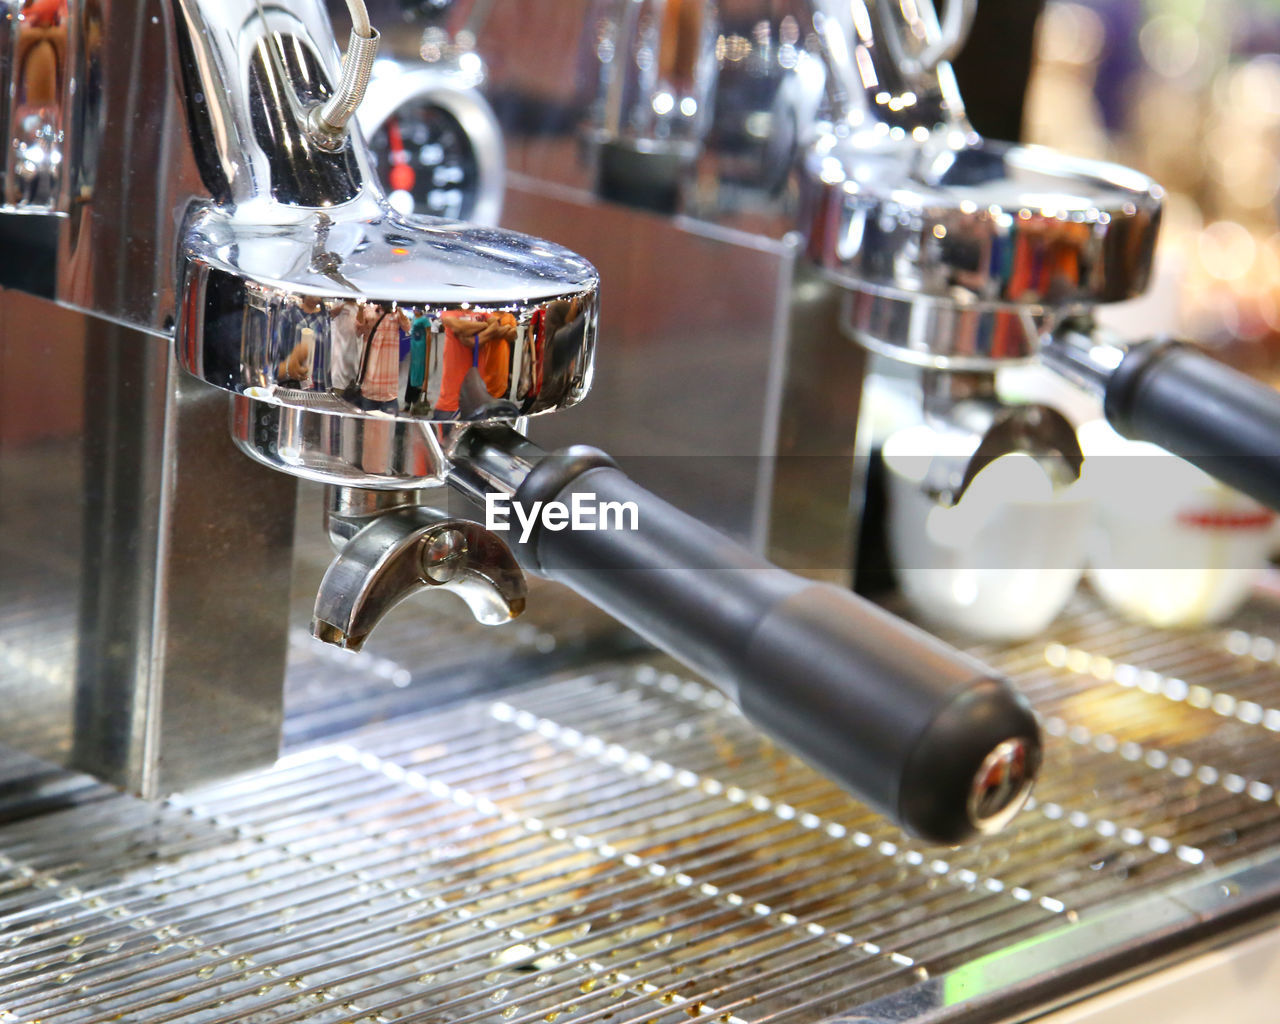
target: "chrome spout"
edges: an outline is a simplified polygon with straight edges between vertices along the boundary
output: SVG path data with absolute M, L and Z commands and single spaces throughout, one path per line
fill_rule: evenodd
M 488 625 L 504 624 L 524 611 L 527 589 L 524 575 L 507 545 L 474 522 L 450 517 L 420 505 L 407 503 L 374 513 L 350 536 L 323 577 L 316 599 L 311 631 L 317 639 L 348 650 L 360 650 L 374 628 L 390 610 L 410 595 L 426 589 L 444 589 L 462 598 L 478 622 Z
M 995 373 L 946 372 L 927 370 L 922 373 L 924 419 L 934 430 L 939 441 L 921 481 L 921 488 L 938 504 L 948 507 L 957 505 L 978 474 L 998 459 L 1011 454 L 1025 454 L 1038 461 L 1055 487 L 1066 487 L 1080 478 L 1084 459 L 1074 426 L 1057 410 L 1047 405 L 1026 403 L 1008 404 L 997 393 Z

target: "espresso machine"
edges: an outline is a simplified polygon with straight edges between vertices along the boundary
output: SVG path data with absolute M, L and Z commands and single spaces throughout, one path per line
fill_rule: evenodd
M 1005 210 L 954 208 L 927 222 L 889 213 L 921 168 L 970 159 L 995 182 L 1021 159 L 967 132 L 946 68 L 972 5 L 794 4 L 763 11 L 752 36 L 729 30 L 730 4 L 472 5 L 451 21 L 449 4 L 389 5 L 366 21 L 364 5 L 20 0 L 0 23 L 8 138 L 0 331 L 0 511 L 4 525 L 5 784 L 0 794 L 0 1016 L 7 1020 L 1024 1020 L 1081 992 L 1268 920 L 1280 891 L 1267 843 L 1279 824 L 1267 768 L 1275 655 L 1264 607 L 1223 635 L 1163 638 L 1080 607 L 1049 638 L 975 650 L 997 673 L 833 584 L 810 583 L 761 557 L 847 584 L 860 355 L 844 329 L 930 367 L 943 400 L 991 370 L 987 359 L 1034 354 L 1107 392 L 1140 423 L 1204 425 L 1182 397 L 1154 400 L 1150 374 L 1200 357 L 1127 354 L 1086 320 L 1092 304 L 1141 288 L 1157 217 L 1155 188 L 1134 175 L 1106 184 L 1123 199 L 1091 221 L 1073 289 L 1036 297 L 951 272 L 968 248 L 928 249 L 937 228 L 996 240 Z M 751 80 L 732 65 L 757 57 L 777 22 L 769 113 L 791 115 L 808 205 L 762 212 L 745 177 L 713 194 L 695 189 L 704 157 L 776 172 L 752 93 L 717 138 L 707 108 Z M 1224 403 L 1260 440 L 1241 450 L 1237 430 L 1158 437 L 1191 456 L 1231 454 L 1256 492 L 1274 403 L 1237 377 L 1223 377 Z M 574 504 L 587 496 L 636 513 L 636 530 L 486 529 L 485 504 Z M 436 354 L 415 375 L 404 320 L 438 354 L 468 317 L 510 329 L 506 388 Z M 565 68 L 588 98 L 586 119 L 522 139 L 509 124 L 547 99 Z M 648 69 L 611 90 L 603 54 Z M 593 40 L 587 76 L 554 45 Z M 341 62 L 329 19 L 347 14 L 352 33 Z M 801 239 L 771 234 L 784 217 L 816 225 Z M 869 165 L 891 193 L 846 187 Z M 287 333 L 316 302 L 332 322 Z M 1016 340 L 1018 349 L 963 351 L 990 337 Z M 648 490 L 584 440 L 610 447 Z M 713 519 L 732 541 L 652 493 Z M 681 216 L 670 205 L 692 179 L 696 193 Z M 1043 733 L 1048 763 L 1031 797 Z M 638 94 L 656 117 L 630 117 Z

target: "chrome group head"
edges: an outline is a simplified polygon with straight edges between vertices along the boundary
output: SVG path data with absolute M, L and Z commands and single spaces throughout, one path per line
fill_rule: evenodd
M 963 43 L 976 0 L 951 0 L 940 19 L 930 0 L 901 4 L 880 0 L 813 0 L 837 97 L 832 119 L 806 155 L 809 254 L 849 293 L 846 324 L 860 343 L 895 358 L 936 369 L 983 371 L 1036 354 L 1042 329 L 1057 318 L 1138 295 L 1148 286 L 1163 190 L 1144 175 L 1120 166 L 1066 157 L 1046 149 L 986 141 L 970 127 L 948 59 Z
M 183 365 L 196 376 L 236 394 L 235 438 L 247 454 L 285 472 L 330 483 L 381 488 L 412 488 L 443 479 L 448 459 L 431 426 L 459 419 L 460 386 L 469 371 L 480 373 L 492 402 L 468 415 L 511 419 L 566 407 L 579 401 L 589 387 L 597 317 L 597 274 L 586 261 L 551 243 L 499 229 L 402 215 L 383 196 L 363 140 L 353 125 L 334 142 L 311 131 L 319 104 L 330 105 L 337 51 L 327 17 L 317 0 L 299 0 L 287 8 L 180 0 L 190 51 L 184 69 L 188 95 L 207 98 L 191 110 L 199 165 L 211 198 L 188 209 L 183 228 L 177 342 Z

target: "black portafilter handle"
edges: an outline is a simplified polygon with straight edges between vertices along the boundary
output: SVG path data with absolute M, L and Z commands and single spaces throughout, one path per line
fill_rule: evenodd
M 1003 826 L 1024 803 L 1041 758 L 1038 726 L 1029 706 L 1008 682 L 972 659 L 847 590 L 802 578 L 776 567 L 640 487 L 598 449 L 574 448 L 537 459 L 512 498 L 528 512 L 539 502 L 556 502 L 571 509 L 575 499 L 598 510 L 619 509 L 620 520 L 591 531 L 539 527 L 521 544 L 518 531 L 507 534 L 519 559 L 533 572 L 564 583 L 656 645 L 724 688 L 752 722 L 918 837 L 947 845 Z M 525 456 L 541 450 L 502 427 L 499 450 L 523 441 Z
M 1130 347 L 1106 384 L 1103 403 L 1106 418 L 1117 431 L 1132 439 L 1152 442 L 1271 508 L 1280 510 L 1280 392 L 1187 345 L 1172 341 L 1153 341 Z

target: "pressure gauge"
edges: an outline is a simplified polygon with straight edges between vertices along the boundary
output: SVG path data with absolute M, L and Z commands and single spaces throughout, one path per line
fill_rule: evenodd
M 399 212 L 495 224 L 500 214 L 505 170 L 501 130 L 491 107 L 463 73 L 404 65 L 393 61 L 379 61 L 358 118 L 372 153 L 376 172 L 391 203 Z

